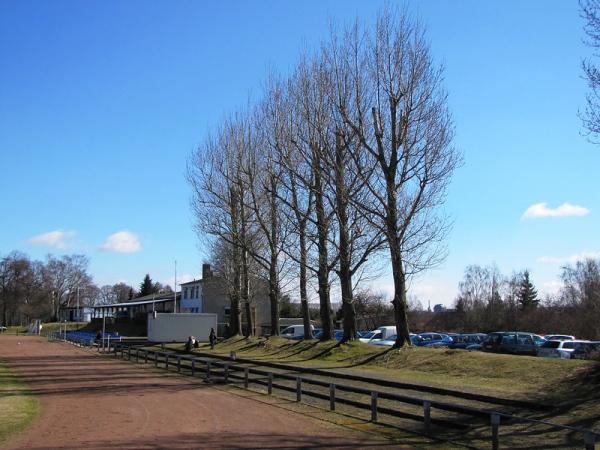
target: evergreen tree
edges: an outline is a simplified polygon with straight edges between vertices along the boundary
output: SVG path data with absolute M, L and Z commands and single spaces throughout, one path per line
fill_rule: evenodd
M 522 310 L 533 308 L 537 307 L 539 303 L 538 295 L 537 291 L 530 280 L 529 272 L 525 270 L 522 275 L 518 295 L 518 299 Z
M 138 296 L 139 297 L 141 297 L 155 293 L 155 286 L 150 277 L 149 274 L 146 274 L 143 281 L 140 285 L 140 290 Z

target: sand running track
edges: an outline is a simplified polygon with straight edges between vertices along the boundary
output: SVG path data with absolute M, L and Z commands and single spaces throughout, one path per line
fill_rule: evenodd
M 269 449 L 273 448 L 296 449 L 355 449 L 398 448 L 394 444 L 254 400 L 237 396 L 188 377 L 162 374 L 157 370 L 128 362 L 111 359 L 64 343 L 49 343 L 43 338 L 24 336 L 0 336 L 0 358 L 6 362 L 40 399 L 42 412 L 28 429 L 4 443 L 1 448 L 18 449 L 182 449 L 192 448 L 213 449 Z

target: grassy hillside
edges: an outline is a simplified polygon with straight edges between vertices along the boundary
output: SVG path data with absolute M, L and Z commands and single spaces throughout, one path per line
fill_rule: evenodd
M 215 349 L 216 353 L 228 355 L 231 350 L 244 357 L 307 366 L 342 369 L 397 380 L 507 396 L 535 398 L 543 391 L 556 391 L 564 381 L 576 379 L 596 365 L 592 362 L 579 360 L 558 360 L 525 356 L 519 356 L 440 348 L 417 347 L 394 349 L 355 342 L 343 345 L 334 342 L 302 341 L 291 341 L 280 338 L 263 339 L 259 338 L 246 339 L 237 337 L 219 343 Z

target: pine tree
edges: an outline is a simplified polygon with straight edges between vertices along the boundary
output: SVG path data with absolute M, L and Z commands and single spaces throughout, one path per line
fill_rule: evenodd
M 537 307 L 539 303 L 538 295 L 537 291 L 534 286 L 530 280 L 529 272 L 525 270 L 522 275 L 518 295 L 518 299 L 522 310 L 533 308 Z
M 140 290 L 138 296 L 139 297 L 141 297 L 155 293 L 155 288 L 151 278 L 150 278 L 149 274 L 146 274 L 143 281 L 140 285 Z

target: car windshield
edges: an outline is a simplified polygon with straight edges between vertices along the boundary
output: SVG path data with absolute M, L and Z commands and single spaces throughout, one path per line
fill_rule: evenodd
M 368 339 L 373 337 L 376 333 L 375 331 L 371 331 L 366 333 L 361 337 Z

